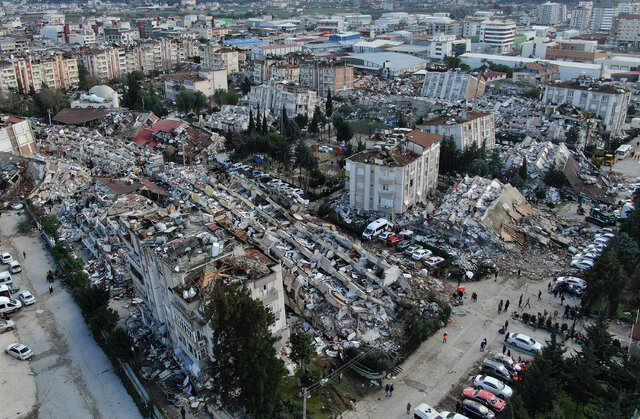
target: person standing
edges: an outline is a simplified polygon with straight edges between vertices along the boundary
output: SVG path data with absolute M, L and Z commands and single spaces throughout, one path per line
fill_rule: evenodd
M 511 357 L 511 353 L 510 350 L 511 349 L 507 350 L 507 356 L 510 357 Z
M 409 415 L 411 411 L 411 405 L 410 401 L 407 405 L 407 415 Z
M 184 407 L 185 406 L 183 406 L 180 411 L 180 413 L 182 417 L 182 419 L 185 419 L 186 415 L 186 411 Z
M 531 308 L 529 296 L 526 301 L 525 307 L 526 309 L 526 307 Z
M 459 401 L 456 401 L 456 413 L 460 413 L 461 409 L 461 405 Z
M 497 281 L 498 275 L 498 271 L 496 270 L 494 274 L 494 282 Z
M 447 332 L 444 332 L 443 337 L 443 343 L 447 343 L 448 336 Z
M 506 345 L 503 344 L 503 348 L 502 350 L 503 356 L 505 354 L 506 350 Z
M 26 259 L 26 251 L 23 250 L 23 258 Z
M 49 286 L 49 291 L 51 295 L 53 292 L 53 287 L 51 286 Z
M 538 301 L 542 300 L 541 299 L 542 292 L 543 291 L 539 290 L 538 295 Z
M 562 306 L 565 300 L 564 294 L 561 294 L 560 297 L 561 304 Z
M 508 320 L 506 320 L 504 325 L 505 333 L 508 328 L 509 323 Z
M 385 397 L 389 397 L 390 384 L 386 384 L 385 389 Z
M 510 304 L 510 301 L 508 300 L 506 300 L 504 308 L 504 311 L 507 312 Z
M 392 397 L 392 394 L 394 390 L 394 386 L 392 383 L 389 388 L 389 397 Z
M 521 308 L 522 306 L 523 294 L 521 294 L 519 298 L 519 300 L 518 307 Z
M 518 269 L 518 277 L 521 277 L 521 269 Z

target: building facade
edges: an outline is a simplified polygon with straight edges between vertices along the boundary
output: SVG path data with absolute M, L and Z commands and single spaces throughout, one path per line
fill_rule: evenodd
M 225 69 L 213 70 L 203 71 L 196 73 L 182 73 L 167 75 L 165 79 L 165 99 L 171 100 L 175 100 L 179 93 L 183 90 L 195 92 L 200 91 L 208 98 L 214 95 L 215 91 L 219 89 L 227 90 L 227 73 Z
M 571 14 L 570 25 L 571 28 L 581 30 L 589 29 L 591 21 L 592 10 L 593 9 L 589 8 L 580 7 L 573 10 Z
M 617 9 L 614 7 L 608 7 L 606 8 L 600 7 L 596 8 L 593 8 L 591 18 L 591 31 L 598 33 L 610 33 L 613 23 L 613 19 L 617 14 Z
M 615 135 L 621 133 L 624 124 L 631 95 L 629 91 L 609 84 L 603 84 L 595 82 L 587 78 L 583 78 L 575 81 L 545 85 L 542 103 L 569 104 L 588 112 L 592 112 L 595 116 L 601 118 L 605 130 Z
M 308 88 L 280 82 L 271 81 L 268 83 L 257 86 L 253 86 L 248 96 L 249 103 L 252 108 L 259 108 L 265 110 L 269 110 L 274 116 L 281 117 L 283 108 L 285 108 L 288 117 L 292 118 L 299 114 L 307 115 L 311 119 L 313 115 L 317 101 L 317 92 Z
M 436 188 L 439 166 L 439 160 L 441 135 L 412 131 L 405 134 L 398 144 L 386 150 L 381 148 L 363 151 L 349 157 L 346 163 L 346 183 L 349 190 L 349 200 L 352 207 L 366 211 L 376 211 L 386 213 L 391 215 L 403 213 L 417 203 L 426 202 L 428 194 Z
M 640 14 L 621 14 L 614 18 L 611 33 L 610 39 L 615 45 L 627 47 L 627 48 L 637 50 L 640 46 Z
M 353 67 L 347 65 L 346 63 L 338 61 L 324 62 L 310 61 L 304 62 L 300 62 L 300 84 L 315 90 L 320 97 L 327 97 L 329 91 L 331 91 L 332 95 L 336 95 L 353 88 Z
M 468 111 L 464 110 L 451 114 L 444 114 L 425 122 L 423 130 L 430 133 L 442 135 L 444 137 L 452 137 L 455 141 L 458 148 L 462 150 L 473 144 L 481 148 L 492 149 L 495 145 L 495 119 L 494 114 L 477 111 Z
M 490 19 L 482 22 L 480 32 L 480 41 L 496 48 L 499 53 L 505 53 L 512 50 L 515 37 L 516 23 L 510 20 L 496 20 Z
M 67 89 L 76 86 L 79 81 L 79 77 L 77 63 L 76 59 L 64 54 L 45 54 L 39 55 L 31 54 L 24 57 L 12 57 L 11 61 L 16 75 L 17 82 L 27 91 L 32 86 L 36 92 L 42 88 L 43 84 L 51 88 L 63 88 Z
M 206 44 L 200 46 L 200 51 L 201 63 L 205 69 L 216 69 L 225 68 L 228 74 L 229 73 L 239 72 L 239 55 L 237 50 L 233 48 Z
M 546 54 L 545 58 L 549 60 L 556 60 L 587 63 L 595 63 L 598 58 L 606 58 L 608 54 L 597 51 L 597 41 L 581 40 L 571 40 L 557 40 L 555 45 L 551 45 L 546 48 Z
M 422 96 L 433 98 L 452 100 L 471 100 L 484 94 L 485 86 L 484 82 L 469 74 L 455 71 L 449 71 L 445 72 L 427 72 L 423 83 Z
M 563 22 L 567 20 L 567 9 L 566 4 L 560 3 L 547 2 L 537 7 L 537 23 L 544 25 L 555 25 Z

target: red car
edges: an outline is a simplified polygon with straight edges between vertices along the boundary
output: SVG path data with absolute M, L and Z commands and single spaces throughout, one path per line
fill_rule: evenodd
M 386 244 L 389 246 L 393 246 L 405 240 L 405 237 L 401 236 L 395 236 L 395 235 L 387 238 Z
M 476 401 L 488 407 L 496 412 L 501 412 L 505 407 L 506 401 L 498 397 L 492 393 L 488 391 L 480 389 L 475 389 L 471 387 L 468 387 L 463 390 L 463 398 L 465 398 Z

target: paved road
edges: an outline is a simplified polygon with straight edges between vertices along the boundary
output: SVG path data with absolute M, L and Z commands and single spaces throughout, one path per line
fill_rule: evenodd
M 499 277 L 497 282 L 490 280 L 467 284 L 467 295 L 477 291 L 479 297 L 477 303 L 471 303 L 467 298 L 463 306 L 457 307 L 458 315 L 453 316 L 455 320 L 445 328 L 449 338 L 446 344 L 442 344 L 442 330 L 424 343 L 402 366 L 403 372 L 387 382 L 394 383 L 395 391 L 392 398 L 384 398 L 384 389 L 357 403 L 355 411 L 350 411 L 343 414 L 344 418 L 375 418 L 394 419 L 407 418 L 406 406 L 409 401 L 414 408 L 422 402 L 435 407 L 459 381 L 465 377 L 471 380 L 477 373 L 471 368 L 488 354 L 479 352 L 480 343 L 485 336 L 488 340 L 487 352 L 501 352 L 504 336 L 497 332 L 508 318 L 510 332 L 524 333 L 541 342 L 549 339 L 549 333 L 531 328 L 513 320 L 505 314 L 498 314 L 497 307 L 500 299 L 510 299 L 510 313 L 517 309 L 519 296 L 527 291 L 533 309 L 524 309 L 530 313 L 559 310 L 560 314 L 558 322 L 571 324 L 569 320 L 561 320 L 563 309 L 560 305 L 560 300 L 547 292 L 547 284 L 551 278 L 527 279 L 524 274 L 521 278 L 509 276 Z M 578 299 L 568 298 L 564 304 L 579 305 Z M 526 355 L 511 349 L 513 357 Z M 541 302 L 537 301 L 538 289 L 543 292 Z M 624 329 L 619 329 L 618 337 L 624 336 Z M 615 334 L 617 325 L 612 325 L 611 330 Z M 523 300 L 523 306 L 526 301 L 526 295 Z
M 9 251 L 23 265 L 23 273 L 14 276 L 17 285 L 32 292 L 37 299 L 36 304 L 24 308 L 12 316 L 18 330 L 0 335 L 0 343 L 3 347 L 15 341 L 27 344 L 36 355 L 30 362 L 20 362 L 2 353 L 0 373 L 0 391 L 2 402 L 0 418 L 32 417 L 45 418 L 140 418 L 139 411 L 113 371 L 110 362 L 95 342 L 70 294 L 56 283 L 53 294 L 49 295 L 49 284 L 45 279 L 46 272 L 51 269 L 49 255 L 42 240 L 34 233 L 27 236 L 17 234 L 16 225 L 26 217 L 5 213 L 0 218 L 1 251 Z M 21 256 L 26 250 L 26 260 Z

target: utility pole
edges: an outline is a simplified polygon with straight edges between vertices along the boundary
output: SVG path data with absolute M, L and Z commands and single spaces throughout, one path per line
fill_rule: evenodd
M 303 419 L 306 419 L 307 415 L 306 414 L 307 396 L 307 389 L 305 386 L 302 390 L 303 396 Z
M 51 111 L 51 109 L 47 109 L 48 117 L 49 121 L 49 125 L 52 125 L 51 116 L 52 109 Z

